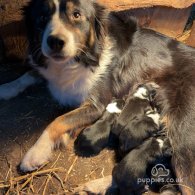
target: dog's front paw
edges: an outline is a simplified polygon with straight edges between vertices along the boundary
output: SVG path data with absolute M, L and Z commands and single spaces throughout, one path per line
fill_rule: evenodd
M 28 72 L 26 73 L 17 79 L 11 82 L 0 85 L 0 101 L 1 99 L 6 100 L 8 100 L 16 96 L 20 93 L 24 91 L 27 87 L 32 85 L 36 83 L 38 81 L 31 75 L 32 73 L 33 72 Z
M 11 99 L 11 98 L 16 96 L 17 94 L 17 89 L 16 87 L 12 87 L 10 83 L 8 83 L 0 85 L 0 100 L 7 100 Z
M 54 147 L 54 144 L 51 139 L 50 139 L 47 131 L 45 131 L 34 145 L 26 154 L 23 159 L 20 165 L 20 170 L 24 172 L 32 171 L 37 169 L 46 162 L 50 159 L 51 154 Z
M 44 148 L 38 148 L 35 146 L 33 146 L 26 154 L 23 159 L 20 165 L 20 170 L 23 172 L 27 172 L 32 171 L 37 169 L 42 165 L 49 160 L 51 153 L 51 151 L 49 151 Z

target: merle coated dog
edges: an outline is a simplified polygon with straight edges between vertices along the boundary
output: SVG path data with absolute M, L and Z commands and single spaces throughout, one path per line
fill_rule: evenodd
M 162 115 L 169 133 L 168 134 L 174 149 L 174 163 L 177 176 L 183 179 L 182 188 L 184 194 L 189 194 L 193 192 L 191 189 L 195 189 L 195 167 L 194 163 L 195 159 L 195 133 L 194 129 L 195 123 L 195 49 L 187 46 L 152 30 L 138 27 L 134 19 L 129 18 L 125 20 L 121 19 L 116 13 L 110 13 L 95 1 L 91 0 L 31 0 L 25 12 L 29 41 L 29 56 L 33 67 L 37 70 L 45 77 L 49 84 L 49 88 L 55 98 L 56 98 L 62 103 L 66 104 L 79 105 L 78 109 L 63 115 L 54 120 L 45 130 L 34 146 L 30 149 L 24 157 L 20 166 L 23 171 L 28 171 L 36 169 L 49 159 L 55 144 L 60 142 L 65 134 L 68 136 L 78 129 L 83 128 L 95 122 L 103 113 L 107 104 L 111 101 L 112 97 L 121 98 L 129 92 L 134 84 L 149 81 L 153 81 L 161 87 L 157 94 L 157 98 L 162 110 Z M 27 74 L 23 77 L 18 82 L 2 86 L 0 92 L 2 99 L 4 94 L 10 97 L 15 95 L 26 87 L 34 82 L 31 75 Z M 12 94 L 10 89 L 14 89 Z M 16 87 L 12 87 L 17 83 Z

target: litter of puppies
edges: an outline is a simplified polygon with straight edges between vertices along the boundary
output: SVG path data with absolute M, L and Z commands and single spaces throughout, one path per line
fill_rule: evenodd
M 115 189 L 119 194 L 131 194 L 140 195 L 149 189 L 156 192 L 164 192 L 172 194 L 178 194 L 178 189 L 176 185 L 176 178 L 171 165 L 172 153 L 172 149 L 170 141 L 167 136 L 167 132 L 165 127 L 161 122 L 159 106 L 155 102 L 155 95 L 158 88 L 154 83 L 145 83 L 135 88 L 128 96 L 123 99 L 113 99 L 111 103 L 107 106 L 106 110 L 101 118 L 93 125 L 83 130 L 82 134 L 80 134 L 78 140 L 75 141 L 75 150 L 77 154 L 87 156 L 97 154 L 105 147 L 109 146 L 115 149 L 118 163 L 114 168 L 112 173 L 113 179 L 117 186 Z M 107 190 L 107 194 L 113 194 L 113 189 L 111 188 Z M 82 139 L 82 142 L 77 141 Z

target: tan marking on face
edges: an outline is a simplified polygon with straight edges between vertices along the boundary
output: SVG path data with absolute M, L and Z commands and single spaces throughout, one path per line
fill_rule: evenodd
M 67 1 L 66 6 L 66 10 L 67 8 L 68 12 L 72 13 L 74 11 L 75 7 L 74 3 L 71 1 Z
M 86 46 L 86 42 L 87 38 L 86 33 L 85 35 L 82 31 L 81 33 L 81 30 L 77 28 L 76 30 L 75 28 L 75 33 L 77 38 L 78 36 L 79 40 L 78 42 L 80 42 L 76 44 L 78 44 L 77 47 L 81 48 L 79 49 L 84 49 Z
M 90 34 L 89 37 L 90 35 L 89 40 L 89 45 L 92 46 L 94 45 L 95 41 L 95 33 L 93 28 L 91 26 L 90 30 Z

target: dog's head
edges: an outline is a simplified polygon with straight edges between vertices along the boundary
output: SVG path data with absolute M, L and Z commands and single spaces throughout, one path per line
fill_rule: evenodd
M 77 60 L 82 54 L 90 58 L 94 61 L 98 54 L 98 50 L 100 46 L 97 42 L 104 34 L 104 24 L 106 21 L 107 14 L 104 8 L 96 3 L 92 0 L 32 0 L 26 8 L 24 13 L 25 15 L 30 44 L 30 54 L 34 57 L 38 57 L 43 56 L 47 58 L 51 59 L 57 62 L 65 62 L 69 59 L 77 57 Z M 90 51 L 91 53 L 87 53 Z

